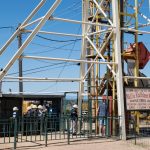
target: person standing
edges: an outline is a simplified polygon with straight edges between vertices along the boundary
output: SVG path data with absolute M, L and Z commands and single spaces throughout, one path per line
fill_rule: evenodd
M 26 113 L 23 115 L 26 117 L 31 117 L 32 115 L 32 108 L 33 107 L 29 106 L 28 105 Z
M 38 117 L 38 110 L 37 105 L 32 105 L 32 117 L 36 117 L 34 118 Z
M 106 121 L 107 117 L 108 107 L 107 103 L 105 99 L 103 99 L 100 103 L 97 114 L 99 121 L 99 129 L 100 135 L 105 136 L 105 135 L 106 130 L 105 132 L 106 125 Z
M 70 130 L 74 136 L 75 135 L 77 134 L 77 129 L 78 115 L 78 106 L 75 104 L 74 104 L 72 109 L 71 112 L 71 128 Z
M 16 118 L 18 118 L 18 110 L 20 110 L 16 107 L 13 107 L 13 116 L 11 117 Z
M 11 134 L 13 135 L 11 136 L 16 136 L 15 139 L 16 137 L 16 141 L 18 141 L 18 128 L 19 116 L 18 111 L 19 111 L 18 107 L 14 106 L 16 107 L 13 107 L 13 111 L 12 118 L 11 122 L 12 120 L 11 129 L 13 132 Z
M 43 107 L 44 106 L 40 105 L 38 107 L 38 117 L 43 117 Z

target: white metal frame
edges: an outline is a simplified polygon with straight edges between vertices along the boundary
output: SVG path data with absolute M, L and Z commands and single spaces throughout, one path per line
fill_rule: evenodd
M 71 62 L 78 63 L 76 62 L 81 63 L 88 63 L 92 64 L 90 63 L 97 64 L 106 64 L 104 65 L 110 64 L 108 65 L 116 64 L 116 62 L 110 62 L 100 61 L 102 62 L 94 61 L 90 61 L 83 59 L 84 60 L 80 59 L 81 60 L 73 59 L 59 58 L 50 57 L 46 57 L 34 56 L 28 56 L 24 55 L 23 57 L 22 55 L 22 58 L 31 59 L 46 60 L 52 61 L 50 60 L 56 61 L 60 61 Z
M 58 7 L 61 2 L 61 0 L 56 0 L 54 4 L 52 6 L 47 12 L 44 17 L 40 20 L 38 24 L 28 37 L 22 45 L 14 55 L 2 71 L 1 70 L 0 76 L 0 80 L 4 79 L 3 78 L 6 74 L 10 68 L 14 63 L 21 55 L 22 54 L 24 49 L 28 46 L 31 41 L 40 30 L 52 14 L 57 7 Z M 42 6 L 43 6 L 46 1 L 47 0 L 42 0 L 39 4 L 33 11 L 29 16 L 21 25 L 12 36 L 1 49 L 0 52 L 0 54 L 2 54 L 12 41 L 13 41 L 20 31 L 20 29 L 21 27 L 26 25 L 32 18 Z
M 79 82 L 80 80 L 80 78 L 76 79 L 78 78 L 45 78 L 47 77 L 43 78 L 39 78 L 35 77 L 37 78 L 31 77 L 17 77 L 9 76 L 5 76 L 4 79 L 10 79 L 14 80 L 18 79 L 25 80 L 23 79 L 27 80 L 31 81 L 29 80 L 38 81 L 44 81 L 59 82 Z
M 123 79 L 122 69 L 121 52 L 121 38 L 120 34 L 121 35 L 119 27 L 120 26 L 119 19 L 119 14 L 118 9 L 115 8 L 119 8 L 118 5 L 118 1 L 114 0 L 112 0 L 113 16 L 113 23 L 115 28 L 114 31 L 114 40 L 115 56 L 116 62 L 118 65 L 116 71 L 116 77 L 117 93 L 118 110 L 118 115 L 121 117 L 120 122 L 120 126 L 122 134 L 122 139 L 125 140 L 126 140 L 126 133 L 125 116 L 124 96 L 124 92 L 123 88 L 124 86 Z
M 104 64 L 108 65 L 111 70 L 111 65 L 116 63 L 114 62 L 108 62 L 106 61 L 101 53 L 106 45 L 108 40 L 112 37 L 113 29 L 112 22 L 108 19 L 111 25 L 96 23 L 94 23 L 94 17 L 91 23 L 88 21 L 87 17 L 84 16 L 83 18 L 87 18 L 82 21 L 60 18 L 52 17 L 51 15 L 61 2 L 61 0 L 56 0 L 52 7 L 50 8 L 44 16 L 37 19 L 33 21 L 29 22 L 34 16 L 43 6 L 45 4 L 46 0 L 41 0 L 41 1 L 38 5 L 31 13 L 27 18 L 10 38 L 6 43 L 0 50 L 0 54 L 2 54 L 7 48 L 19 33 L 22 32 L 31 33 L 25 41 L 12 58 L 5 67 L 0 73 L 0 80 L 2 80 L 7 73 L 10 68 L 14 63 L 21 55 L 23 51 L 28 45 L 30 43 L 37 33 L 44 34 L 50 34 L 60 36 L 69 36 L 78 37 L 82 38 L 82 42 L 88 40 L 98 53 L 96 57 L 97 59 L 98 55 L 102 58 L 103 61 L 99 62 L 95 61 L 96 59 L 93 61 L 87 61 L 85 58 L 85 46 L 82 46 L 83 51 L 80 60 L 70 59 L 61 58 L 57 58 L 30 56 L 22 56 L 22 58 L 30 59 L 34 59 L 53 60 L 71 62 L 77 62 L 81 63 L 81 73 L 83 69 L 82 64 L 89 63 L 92 65 L 89 69 L 90 70 L 94 64 Z M 84 26 L 85 30 L 83 34 L 82 35 L 72 34 L 60 33 L 56 32 L 40 31 L 40 30 L 47 20 L 55 20 L 73 23 L 81 24 Z M 110 32 L 110 34 L 106 40 L 106 41 L 102 46 L 100 50 L 98 50 L 89 38 L 88 36 L 101 33 L 107 33 Z M 95 25 L 107 27 L 109 29 L 102 30 L 98 32 L 88 33 L 89 28 L 88 25 Z M 29 77 L 21 77 L 23 78 L 18 77 L 18 79 L 28 80 L 30 81 L 32 80 L 39 80 L 39 78 L 35 78 Z M 84 73 L 82 73 L 81 82 L 84 83 L 88 72 L 87 70 L 86 74 L 84 70 Z M 32 25 L 38 23 L 38 24 L 33 30 L 29 30 L 25 29 L 27 27 Z M 95 17 L 98 12 L 98 11 L 102 11 L 103 15 L 107 17 L 100 7 L 99 7 L 96 13 L 95 12 Z M 52 81 L 56 81 L 57 79 L 56 79 L 54 80 L 50 78 L 49 79 L 45 78 L 39 81 L 41 81 L 47 80 Z M 76 81 L 76 79 L 71 79 L 71 80 L 66 78 L 64 81 L 68 81 L 70 80 L 72 82 L 74 80 Z M 16 77 L 11 77 L 11 79 L 16 79 Z M 115 74 L 114 70 L 111 71 Z M 6 79 L 7 78 L 8 80 L 8 76 L 4 78 Z M 81 93 L 85 92 L 83 91 L 83 89 Z M 63 81 L 61 80 L 58 79 L 60 81 Z M 82 44 L 85 45 L 87 44 Z

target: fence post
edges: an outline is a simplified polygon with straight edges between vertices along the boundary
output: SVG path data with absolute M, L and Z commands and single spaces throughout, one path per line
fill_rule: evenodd
M 79 123 L 80 123 L 79 128 L 80 132 L 79 130 L 80 136 L 82 134 L 82 130 L 83 122 L 83 116 L 82 115 L 78 118 L 80 119 Z
M 108 137 L 109 133 L 109 123 L 108 116 L 106 116 L 102 119 L 104 119 L 105 125 L 105 132 L 104 130 L 105 134 L 104 132 L 105 137 L 109 138 Z
M 22 139 L 24 132 L 24 116 L 22 116 L 21 120 L 20 118 L 21 122 L 21 141 L 22 143 Z
M 122 139 L 122 127 L 119 125 L 119 139 Z M 120 117 L 122 116 L 119 116 L 119 120 L 118 124 L 121 124 L 120 123 L 122 118 Z
M 48 117 L 47 115 L 45 118 L 45 147 L 47 147 L 48 135 L 47 131 L 49 131 L 47 129 Z
M 136 134 L 136 121 L 133 122 L 134 127 L 134 131 L 135 139 L 135 146 L 137 143 L 136 137 L 137 139 Z
M 70 143 L 70 128 L 69 121 L 69 117 L 67 117 L 67 135 L 68 133 L 67 137 L 68 141 L 68 146 Z
M 14 118 L 14 149 L 16 149 L 17 145 L 17 118 Z

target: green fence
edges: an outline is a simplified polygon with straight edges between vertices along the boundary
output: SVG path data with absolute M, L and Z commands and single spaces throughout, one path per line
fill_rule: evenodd
M 128 124 L 127 131 L 127 138 L 128 142 L 129 142 L 138 146 L 146 148 L 148 150 L 150 150 L 150 120 L 146 119 L 141 120 L 138 125 L 139 130 L 137 130 L 137 125 L 135 120 L 134 119 L 130 119 Z
M 76 139 L 80 140 L 90 138 L 100 138 L 103 137 L 99 134 L 97 126 L 100 119 L 104 119 L 106 122 L 105 135 L 102 135 L 105 137 L 112 137 L 120 138 L 120 129 L 118 125 L 121 118 L 117 117 L 111 117 L 99 118 L 84 116 L 80 117 L 75 121 L 71 120 L 70 116 L 63 116 L 59 117 L 54 115 L 55 116 L 37 117 L 24 117 L 5 119 L 5 120 L 0 119 L 0 144 L 12 144 L 14 149 L 18 148 L 17 147 L 17 143 L 26 142 L 34 142 L 43 141 L 46 147 L 50 140 L 65 140 L 69 144 L 75 140 Z M 113 129 L 115 125 L 115 132 L 113 132 Z M 75 128 L 76 132 L 74 133 Z

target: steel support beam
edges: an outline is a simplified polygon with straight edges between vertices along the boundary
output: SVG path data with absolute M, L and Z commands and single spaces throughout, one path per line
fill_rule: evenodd
M 65 33 L 53 32 L 42 31 L 38 31 L 38 33 L 43 34 L 48 34 L 60 36 L 67 36 L 78 37 L 82 37 L 82 35 L 76 34 L 69 34 Z M 28 33 L 32 33 L 34 31 L 30 30 L 23 30 L 23 32 Z
M 121 30 L 125 31 L 129 31 L 135 33 L 148 34 L 150 34 L 150 32 L 148 31 L 138 30 L 131 28 L 121 28 Z
M 129 76 L 124 76 L 124 79 L 138 79 L 142 80 L 140 79 L 144 80 L 142 79 L 146 80 L 150 80 L 150 77 L 141 77 Z
M 50 19 L 50 20 L 54 20 L 59 21 L 67 22 L 79 24 L 84 24 L 91 25 L 100 26 L 109 27 L 113 27 L 110 25 L 106 24 L 96 23 L 85 21 L 81 20 L 83 21 L 75 20 L 67 19 L 63 18 L 53 17 L 51 18 Z
M 93 0 L 93 1 L 96 5 L 98 9 L 104 16 L 108 21 L 109 22 L 112 27 L 113 25 L 112 21 L 108 18 L 108 17 L 101 7 L 96 0 Z
M 6 74 L 7 72 L 14 63 L 20 56 L 23 52 L 23 51 L 29 44 L 35 36 L 43 26 L 46 22 L 48 19 L 59 5 L 61 1 L 62 0 L 56 0 L 54 4 L 52 6 L 47 12 L 43 18 L 35 28 L 25 41 L 22 45 L 14 55 L 8 63 L 3 70 L 0 75 L 0 80 L 2 80 L 2 79 Z M 13 41 L 11 40 L 16 37 L 13 37 L 15 36 L 19 33 L 19 30 L 18 30 L 14 33 L 16 33 L 11 39 L 10 41 Z M 3 48 L 3 49 L 7 47 L 9 42 L 7 42 Z M 26 25 L 26 20 L 25 23 Z M 24 26 L 24 23 L 23 24 Z
M 11 79 L 16 80 L 32 80 L 36 81 L 34 80 L 39 81 L 43 81 L 48 80 L 46 81 L 60 82 L 77 82 L 82 81 L 78 78 L 48 78 L 44 77 L 46 78 L 42 78 L 28 77 L 19 77 L 9 76 L 5 76 L 4 79 L 9 79 L 13 80 Z
M 115 54 L 116 62 L 118 65 L 116 69 L 116 77 L 117 93 L 118 110 L 118 114 L 121 118 L 120 119 L 120 128 L 122 133 L 121 136 L 122 134 L 122 139 L 125 140 L 126 140 L 126 132 L 125 119 L 125 115 L 124 98 L 124 93 L 123 86 L 124 88 L 123 79 L 122 69 L 121 52 L 121 43 L 120 38 L 121 40 L 120 34 L 121 36 L 120 29 L 119 19 L 119 15 L 118 8 L 119 10 L 118 1 L 116 0 L 112 0 L 112 7 L 113 11 L 112 9 L 113 15 L 113 24 L 115 28 L 114 31 L 114 42 Z
M 38 5 L 31 13 L 26 19 L 14 33 L 10 38 L 0 50 L 0 55 L 4 52 L 9 45 L 16 37 L 20 31 L 21 27 L 26 25 L 38 11 L 44 4 L 46 1 L 47 0 L 42 0 Z
M 46 57 L 32 56 L 21 56 L 24 58 L 29 59 L 42 60 L 46 60 L 53 61 L 51 60 L 56 61 L 63 61 L 67 62 L 80 63 L 88 63 L 92 64 L 90 63 L 97 64 L 106 64 L 104 65 L 111 64 L 117 64 L 114 62 L 105 62 L 91 61 L 84 60 L 80 59 L 81 60 L 73 59 L 59 58 L 50 57 Z
M 83 97 L 82 93 L 84 93 L 84 85 L 83 78 L 85 71 L 85 64 L 83 61 L 80 65 L 80 80 L 81 80 L 79 84 L 79 88 L 78 99 L 79 115 L 80 117 L 81 115 L 82 103 Z M 87 42 L 85 38 L 85 33 L 87 29 L 87 24 L 82 24 L 82 45 L 81 54 L 80 58 L 84 60 L 85 60 L 87 46 Z M 82 21 L 84 22 L 88 22 L 88 4 L 86 0 L 82 0 Z M 81 125 L 80 123 L 79 129 L 81 132 Z
M 86 38 L 94 49 L 96 50 L 97 54 L 101 57 L 103 61 L 106 61 L 102 54 L 100 52 L 96 47 L 89 37 L 87 35 Z M 109 64 L 107 64 L 108 67 L 115 76 L 116 73 L 115 72 Z

